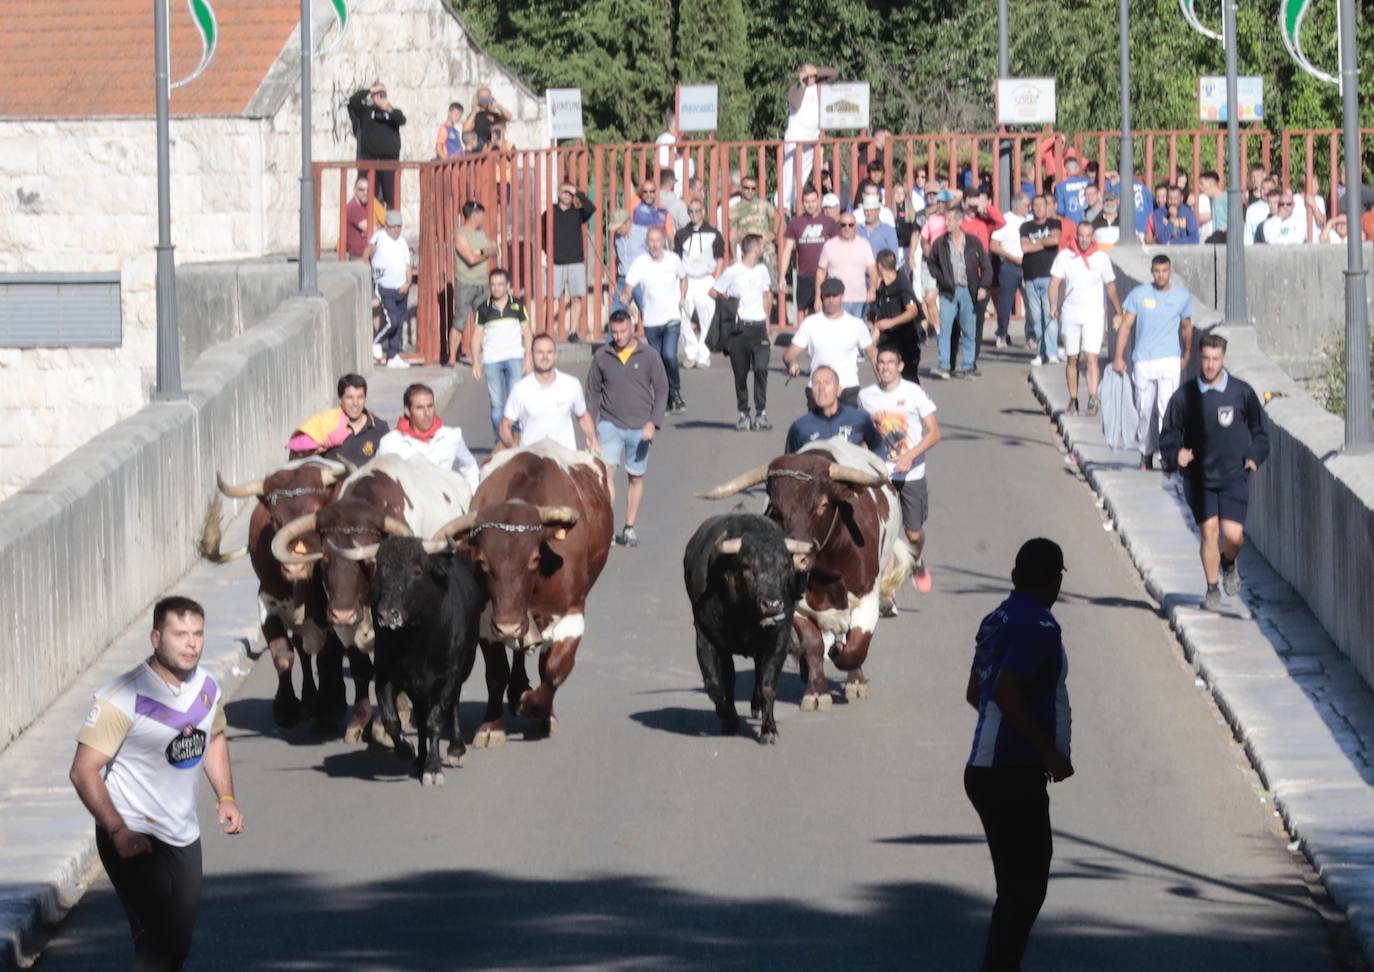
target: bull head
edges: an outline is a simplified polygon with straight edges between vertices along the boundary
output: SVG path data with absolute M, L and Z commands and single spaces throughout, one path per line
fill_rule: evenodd
M 235 484 L 226 483 L 221 472 L 216 471 L 217 489 L 226 497 L 237 498 L 260 497 L 267 492 L 266 481 L 261 479 Z M 358 467 L 346 461 L 321 460 L 308 464 L 320 467 L 322 487 L 329 487 L 342 478 L 355 472 Z

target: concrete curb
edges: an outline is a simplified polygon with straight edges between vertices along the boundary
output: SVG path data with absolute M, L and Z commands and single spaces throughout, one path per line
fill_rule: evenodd
M 1104 528 L 1116 530 L 1149 591 L 1159 603 L 1185 654 L 1246 752 L 1281 817 L 1337 905 L 1342 908 L 1367 960 L 1374 964 L 1374 748 L 1374 694 L 1297 594 L 1251 547 L 1243 551 L 1240 563 L 1245 585 L 1240 600 L 1227 598 L 1220 613 L 1201 609 L 1202 580 L 1196 552 L 1198 540 L 1186 505 L 1166 478 L 1137 472 L 1138 452 L 1111 452 L 1096 418 L 1065 417 L 1068 395 L 1062 366 L 1034 366 L 1028 378 L 1031 389 L 1059 427 L 1065 445 L 1109 518 Z
M 148 653 L 147 632 L 151 625 L 150 604 L 21 736 L 0 753 L 0 846 L 0 971 L 32 966 L 52 930 L 79 900 L 99 868 L 90 816 L 74 795 L 67 774 L 74 737 L 96 688 L 137 664 Z M 225 703 L 232 699 L 264 648 L 256 610 L 257 581 L 246 557 L 220 567 L 199 560 L 174 587 L 204 604 L 212 623 L 201 663 L 223 688 Z M 411 381 L 424 381 L 434 388 L 437 406 L 442 409 L 451 401 L 463 379 L 456 371 L 425 368 L 399 372 L 376 371 L 369 379 L 376 412 L 392 421 L 399 412 L 401 389 Z M 251 508 L 249 504 L 225 527 L 222 550 L 244 545 Z

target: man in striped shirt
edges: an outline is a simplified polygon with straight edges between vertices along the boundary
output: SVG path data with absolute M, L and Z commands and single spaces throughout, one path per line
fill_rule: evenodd
M 1032 929 L 1046 895 L 1052 852 L 1047 783 L 1065 780 L 1075 772 L 1070 759 L 1071 714 L 1066 686 L 1067 662 L 1060 627 L 1049 611 L 1059 596 L 1064 566 L 1061 547 L 1046 538 L 1028 540 L 1018 552 L 1013 573 L 1014 592 L 980 624 L 966 698 L 978 711 L 978 721 L 964 779 L 966 793 L 980 816 L 993 860 L 997 895 L 991 918 L 982 970 L 1018 969 Z

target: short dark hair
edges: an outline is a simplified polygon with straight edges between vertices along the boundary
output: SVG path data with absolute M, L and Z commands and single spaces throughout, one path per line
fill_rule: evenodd
M 461 103 L 455 101 L 449 104 L 449 110 L 457 109 L 461 112 L 464 107 Z
M 622 308 L 614 311 L 610 314 L 609 323 L 615 323 L 626 322 L 630 320 L 630 316 L 628 310 Z
M 1166 182 L 1160 182 L 1155 185 L 1154 189 L 1157 191 L 1161 189 L 1167 190 L 1171 187 L 1170 183 Z
M 1152 269 L 1154 266 L 1167 265 L 1171 265 L 1171 260 L 1167 255 L 1159 254 L 1152 259 L 1151 263 Z
M 760 234 L 752 233 L 744 236 L 740 243 L 741 254 L 747 251 L 753 246 L 758 246 L 762 254 L 763 237 Z
M 876 158 L 875 158 L 868 161 L 866 167 L 866 171 L 883 171 L 884 165 L 882 161 Z
M 463 204 L 461 212 L 462 218 L 465 220 L 471 217 L 474 212 L 484 212 L 485 208 L 482 203 L 475 200 L 469 200 Z
M 155 605 L 153 619 L 153 629 L 160 631 L 164 629 L 168 615 L 184 616 L 191 613 L 204 619 L 205 611 L 201 604 L 194 600 L 184 596 L 172 595 L 159 600 Z
M 1225 354 L 1228 344 L 1226 338 L 1216 333 L 1208 333 L 1201 338 L 1200 343 L 1200 347 L 1205 348 L 1211 347 L 1220 349 Z
M 553 336 L 547 332 L 539 332 L 532 337 L 531 346 L 532 349 L 534 344 L 542 340 L 548 342 L 556 347 L 557 343 Z
M 1206 170 L 1200 174 L 1200 180 L 1209 180 L 1215 182 L 1220 183 L 1220 176 L 1215 170 Z
M 670 182 L 676 185 L 676 176 L 673 168 L 660 168 L 658 178 L 660 185 L 666 182 Z
M 433 400 L 434 394 L 432 388 L 425 384 L 416 382 L 408 385 L 403 394 L 403 404 L 405 408 L 409 408 L 412 400 L 412 396 L 419 393 L 425 393 L 430 395 Z
M 903 359 L 900 351 L 894 346 L 889 345 L 881 348 L 877 352 L 875 358 L 879 358 L 886 354 L 890 354 L 896 357 L 899 361 Z
M 337 385 L 337 397 L 341 398 L 347 389 L 352 388 L 361 388 L 365 395 L 367 392 L 367 384 L 366 379 L 359 375 L 354 373 L 348 373 L 339 378 Z
M 896 254 L 891 250 L 886 248 L 881 250 L 876 254 L 875 261 L 877 265 L 887 270 L 896 270 Z
M 510 280 L 510 276 L 507 270 L 501 267 L 497 267 L 488 272 L 488 283 L 498 277 L 504 278 L 508 281 Z
M 809 184 L 803 189 L 802 194 L 803 198 L 812 195 L 820 195 L 819 191 L 813 184 Z
M 1014 586 L 1019 589 L 1047 583 L 1060 577 L 1065 570 L 1062 549 L 1056 542 L 1046 538 L 1038 537 L 1026 541 L 1020 548 L 1016 556 L 1012 576 Z

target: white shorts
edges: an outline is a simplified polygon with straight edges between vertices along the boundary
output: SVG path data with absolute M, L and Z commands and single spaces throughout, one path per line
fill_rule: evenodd
M 1105 333 L 1105 319 L 1100 315 L 1094 320 L 1087 318 L 1062 318 L 1060 324 L 1060 333 L 1063 338 L 1066 354 L 1072 357 L 1081 353 L 1098 355 L 1101 351 Z

